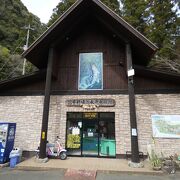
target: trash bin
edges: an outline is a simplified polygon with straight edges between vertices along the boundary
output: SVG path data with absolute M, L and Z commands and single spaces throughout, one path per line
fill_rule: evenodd
M 18 164 L 21 160 L 22 154 L 22 150 L 19 148 L 14 148 L 10 153 L 9 157 L 10 159 L 10 167 L 13 168 L 17 165 L 15 164 Z
M 19 158 L 18 154 L 17 156 L 14 156 L 10 158 L 10 168 L 13 168 L 18 164 Z

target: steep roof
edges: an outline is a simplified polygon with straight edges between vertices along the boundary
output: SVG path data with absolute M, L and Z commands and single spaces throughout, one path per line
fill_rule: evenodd
M 82 23 L 82 21 L 85 21 L 87 17 L 93 17 L 105 26 L 123 40 L 131 43 L 134 51 L 141 55 L 142 59 L 144 59 L 142 64 L 146 64 L 150 59 L 157 49 L 155 45 L 139 32 L 119 16 L 116 14 L 109 8 L 100 1 L 98 0 L 78 0 L 61 16 L 57 20 L 54 24 L 41 35 L 22 55 L 23 57 L 27 59 L 39 68 L 45 68 L 47 64 L 48 50 L 50 46 L 54 46 L 58 43 L 61 43 L 69 34 L 73 30 L 78 27 L 77 25 Z

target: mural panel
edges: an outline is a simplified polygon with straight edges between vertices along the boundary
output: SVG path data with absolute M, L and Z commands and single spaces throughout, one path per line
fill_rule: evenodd
M 81 90 L 102 90 L 103 88 L 103 54 L 99 52 L 95 53 L 80 53 L 79 56 L 79 74 L 78 89 Z

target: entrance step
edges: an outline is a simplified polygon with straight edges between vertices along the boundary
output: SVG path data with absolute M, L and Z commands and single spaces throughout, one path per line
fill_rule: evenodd
M 96 178 L 96 171 L 82 170 L 71 169 L 67 169 L 67 171 L 66 171 L 64 176 L 65 180 L 95 180 Z

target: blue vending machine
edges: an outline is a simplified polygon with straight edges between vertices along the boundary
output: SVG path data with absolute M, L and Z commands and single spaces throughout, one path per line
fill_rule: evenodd
M 5 163 L 9 161 L 9 155 L 12 150 L 14 145 L 15 135 L 16 127 L 16 123 L 1 123 L 0 121 L 0 164 L 1 164 Z

